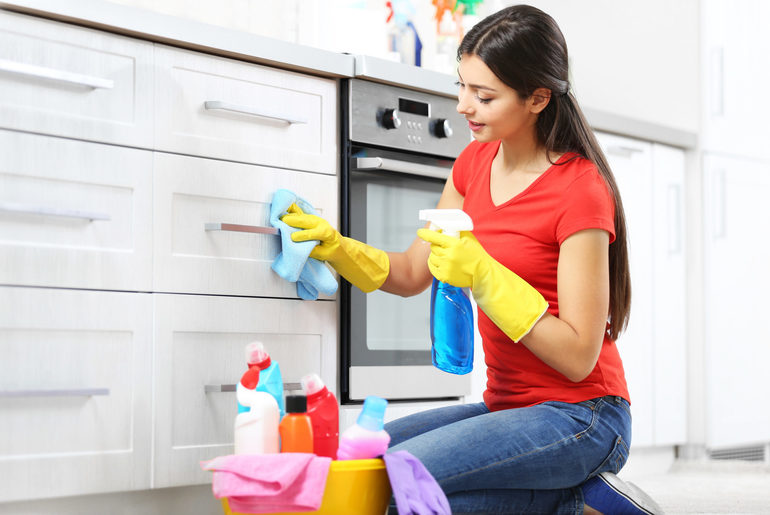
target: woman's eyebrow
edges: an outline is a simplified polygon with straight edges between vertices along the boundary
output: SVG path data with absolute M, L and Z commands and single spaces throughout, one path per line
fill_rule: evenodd
M 495 93 L 498 91 L 493 88 L 484 85 L 468 83 L 465 85 L 473 89 L 480 90 L 484 90 L 490 92 Z M 462 76 L 458 73 L 458 77 L 461 82 L 463 82 Z

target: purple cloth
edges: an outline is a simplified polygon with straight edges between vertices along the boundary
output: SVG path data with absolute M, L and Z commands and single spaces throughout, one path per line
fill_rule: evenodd
M 422 463 L 413 455 L 407 451 L 396 451 L 392 453 L 387 453 L 383 456 L 399 515 L 448 515 L 452 513 L 449 503 L 443 491 L 436 481 Z

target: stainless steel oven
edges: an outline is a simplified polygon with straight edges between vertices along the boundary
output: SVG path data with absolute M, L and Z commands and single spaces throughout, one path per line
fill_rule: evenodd
M 342 233 L 387 251 L 404 251 L 414 239 L 416 230 L 424 224 L 418 220 L 418 210 L 435 207 L 454 160 L 470 139 L 464 118 L 456 112 L 456 99 L 360 79 L 344 80 L 341 87 L 343 111 L 340 229 Z M 368 395 L 377 395 L 391 400 L 454 398 L 470 392 L 470 377 L 446 374 L 431 365 L 429 326 L 429 290 L 411 298 L 403 298 L 378 291 L 366 295 L 343 281 L 341 296 L 341 391 L 344 402 L 360 401 Z

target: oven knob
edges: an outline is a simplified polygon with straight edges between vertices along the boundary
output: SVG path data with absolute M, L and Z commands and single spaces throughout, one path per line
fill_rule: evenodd
M 381 119 L 381 123 L 384 128 L 389 129 L 397 129 L 401 126 L 401 121 L 398 116 L 399 116 L 398 109 L 385 109 L 382 113 Z
M 432 122 L 433 128 L 433 132 L 436 137 L 441 138 L 447 138 L 451 137 L 453 133 L 449 120 L 445 119 L 437 119 Z

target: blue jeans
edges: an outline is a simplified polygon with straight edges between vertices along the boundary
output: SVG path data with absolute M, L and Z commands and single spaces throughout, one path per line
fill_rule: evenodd
M 619 397 L 607 396 L 574 404 L 552 401 L 529 407 L 492 412 L 482 403 L 451 406 L 425 411 L 390 422 L 384 427 L 391 437 L 390 451 L 406 450 L 421 460 L 445 492 L 454 513 L 517 514 L 582 514 L 584 502 L 580 485 L 589 478 L 605 471 L 617 473 L 627 460 L 631 434 L 631 418 L 629 404 Z

